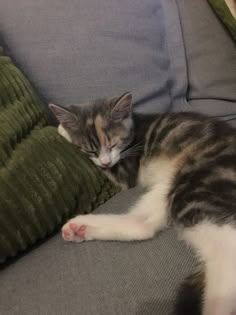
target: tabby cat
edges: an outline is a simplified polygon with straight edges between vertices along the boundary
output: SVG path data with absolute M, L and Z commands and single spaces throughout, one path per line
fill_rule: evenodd
M 185 112 L 160 114 L 156 116 L 140 117 L 132 112 L 132 94 L 126 93 L 120 96 L 79 105 L 71 105 L 66 108 L 56 105 L 49 105 L 59 121 L 59 133 L 69 141 L 80 147 L 97 166 L 101 167 L 106 175 L 123 189 L 134 186 L 138 182 L 147 187 L 147 191 L 128 213 L 120 215 L 80 215 L 72 219 L 63 226 L 62 231 L 63 238 L 67 241 L 102 240 L 114 240 L 125 241 L 150 239 L 159 231 L 168 226 L 177 228 L 182 238 L 195 249 L 202 267 L 183 285 L 176 309 L 177 314 L 230 315 L 236 314 L 236 130 L 226 123 L 195 113 Z M 192 302 L 199 302 L 194 308 Z

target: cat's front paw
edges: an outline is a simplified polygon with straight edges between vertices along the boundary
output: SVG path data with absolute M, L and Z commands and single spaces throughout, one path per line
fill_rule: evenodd
M 65 241 L 68 241 L 81 242 L 89 239 L 88 236 L 87 230 L 87 226 L 81 222 L 80 222 L 75 218 L 66 223 L 62 228 L 62 236 Z

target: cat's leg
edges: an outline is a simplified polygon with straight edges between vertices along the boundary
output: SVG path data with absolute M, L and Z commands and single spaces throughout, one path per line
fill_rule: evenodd
M 127 214 L 117 215 L 110 214 L 92 215 L 93 214 L 85 215 L 80 215 L 72 219 L 63 226 L 62 233 L 64 239 L 70 241 L 97 240 L 117 240 L 122 241 L 145 240 L 153 237 L 155 233 L 167 225 L 167 203 L 165 195 L 162 190 L 156 187 L 145 194 L 142 197 L 130 210 Z
M 212 223 L 206 222 L 204 223 L 200 223 L 194 227 L 187 229 L 184 233 L 184 239 L 194 247 L 201 260 L 203 261 L 205 268 L 205 284 L 203 302 L 203 308 L 202 315 L 236 315 L 236 229 L 230 225 L 218 226 Z

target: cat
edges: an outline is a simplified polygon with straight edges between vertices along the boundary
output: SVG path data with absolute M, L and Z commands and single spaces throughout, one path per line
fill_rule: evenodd
M 226 123 L 197 113 L 190 112 L 166 113 L 144 117 L 134 113 L 132 109 L 132 95 L 128 92 L 118 97 L 114 97 L 79 105 L 71 105 L 65 108 L 54 104 L 49 105 L 60 123 L 58 131 L 66 139 L 79 147 L 112 181 L 123 189 L 132 187 L 139 183 L 147 188 L 146 192 L 127 214 L 113 215 L 80 215 L 72 219 L 63 226 L 62 231 L 63 238 L 67 241 L 102 240 L 117 240 L 122 241 L 147 240 L 166 227 L 173 227 L 177 229 L 181 238 L 193 248 L 199 258 L 200 266 L 198 271 L 187 279 L 180 291 L 175 314 L 231 315 L 236 314 L 236 130 Z M 194 307 L 193 302 L 199 302 Z

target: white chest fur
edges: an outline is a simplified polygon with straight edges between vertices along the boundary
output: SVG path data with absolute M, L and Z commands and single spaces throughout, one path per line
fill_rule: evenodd
M 67 131 L 65 130 L 61 124 L 58 126 L 58 133 L 66 139 L 67 141 L 72 142 L 71 138 Z
M 139 173 L 138 180 L 141 185 L 145 187 L 152 187 L 158 185 L 165 185 L 165 186 L 167 190 L 169 189 L 176 172 L 176 164 L 172 161 L 166 158 L 160 158 L 162 157 L 156 158 L 154 157 L 153 159 L 146 161 L 141 162 L 140 170 Z

